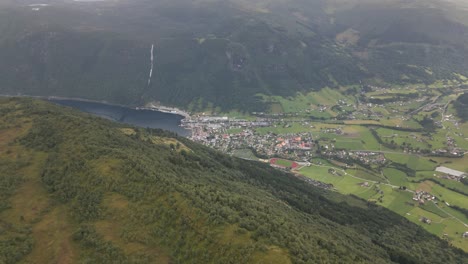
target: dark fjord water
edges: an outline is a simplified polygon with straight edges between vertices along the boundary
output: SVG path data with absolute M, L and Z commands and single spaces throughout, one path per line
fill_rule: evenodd
M 122 123 L 125 123 L 141 127 L 158 128 L 174 132 L 181 136 L 190 136 L 190 131 L 181 127 L 180 128 L 181 121 L 184 117 L 180 115 L 148 110 L 139 110 L 118 106 L 94 102 L 64 99 L 50 99 L 49 101 L 62 105 L 67 106 L 108 119 Z

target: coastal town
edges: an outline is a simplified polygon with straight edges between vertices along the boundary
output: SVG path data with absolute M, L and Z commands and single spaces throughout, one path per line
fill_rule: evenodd
M 192 132 L 191 139 L 195 141 L 230 154 L 237 149 L 249 149 L 254 152 L 257 157 L 267 158 L 278 157 L 300 161 L 307 161 L 313 156 L 312 152 L 316 144 L 313 139 L 312 133 L 303 132 L 299 133 L 288 133 L 279 135 L 272 132 L 259 133 L 255 130 L 258 128 L 274 126 L 276 120 L 270 119 L 258 119 L 255 121 L 250 121 L 238 119 L 231 119 L 227 117 L 201 117 L 183 121 L 183 126 L 189 128 Z

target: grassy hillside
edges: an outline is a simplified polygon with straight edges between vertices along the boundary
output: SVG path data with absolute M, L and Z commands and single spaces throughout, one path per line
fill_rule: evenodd
M 325 0 L 313 1 L 295 0 L 245 1 L 241 0 L 221 1 L 155 1 L 140 0 L 136 1 L 102 1 L 89 3 L 52 1 L 49 6 L 29 6 L 29 1 L 20 4 L 3 1 L 0 8 L 0 93 L 12 94 L 54 95 L 102 100 L 129 105 L 140 105 L 154 100 L 200 112 L 208 108 L 220 110 L 265 111 L 269 105 L 254 95 L 260 94 L 285 97 L 319 90 L 325 87 L 335 87 L 364 83 L 384 85 L 393 84 L 401 85 L 419 83 L 430 84 L 440 80 L 460 80 L 468 75 L 468 29 L 463 17 L 465 10 L 441 1 L 373 1 Z M 154 44 L 154 73 L 149 86 L 150 48 Z
M 163 131 L 128 127 L 66 109 L 42 101 L 11 99 L 0 99 L 0 262 L 5 263 L 196 263 L 388 263 L 466 263 L 467 255 L 392 212 L 351 197 L 347 197 L 317 189 L 290 175 L 272 169 L 265 165 L 229 157 Z

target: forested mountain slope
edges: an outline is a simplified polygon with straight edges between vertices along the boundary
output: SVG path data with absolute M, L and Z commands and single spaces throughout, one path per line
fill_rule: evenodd
M 3 98 L 0 102 L 0 228 L 0 263 L 266 263 L 467 263 L 467 255 L 392 212 L 360 200 L 315 188 L 291 175 L 272 169 L 266 165 L 232 158 L 166 132 L 129 127 L 73 111 L 38 100 Z
M 462 81 L 468 74 L 468 18 L 466 6 L 440 0 L 381 1 L 333 0 L 271 0 L 253 1 L 235 0 L 225 1 L 202 0 L 72 1 L 11 1 L 1 0 L 0 8 L 0 93 L 39 95 L 53 95 L 102 100 L 129 105 L 140 105 L 153 101 L 199 111 L 210 107 L 225 111 L 236 109 L 246 111 L 265 110 L 266 105 L 257 94 L 292 96 L 297 92 L 306 92 L 323 88 L 360 84 L 403 84 L 419 83 L 428 84 L 440 80 Z M 153 74 L 149 83 L 151 63 L 150 51 L 154 43 Z
M 460 96 L 455 100 L 454 105 L 455 108 L 458 116 L 459 116 L 462 122 L 464 122 L 468 121 L 468 93 L 464 93 L 464 94 Z

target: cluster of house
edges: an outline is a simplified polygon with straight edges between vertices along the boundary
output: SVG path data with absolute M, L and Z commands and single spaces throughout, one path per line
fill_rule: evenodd
M 324 133 L 333 134 L 342 135 L 343 133 L 342 129 L 340 128 L 323 128 L 325 129 L 321 129 L 320 132 Z
M 435 110 L 441 109 L 446 105 L 442 103 L 433 103 L 435 104 L 430 104 L 424 107 L 423 110 L 425 112 L 431 112 Z M 440 124 L 440 121 L 436 121 L 439 122 Z
M 384 155 L 384 154 L 376 152 L 362 151 L 351 151 L 350 150 L 349 155 L 352 159 L 358 160 L 365 164 L 383 164 L 387 161 Z
M 437 198 L 433 195 L 422 190 L 415 190 L 417 191 L 413 194 L 413 198 L 411 198 L 415 201 L 417 201 L 421 204 L 424 204 L 426 200 L 427 201 L 435 201 Z
M 438 149 L 431 152 L 432 154 L 441 156 L 450 157 L 462 157 L 464 156 L 464 152 L 462 149 L 456 148 L 450 148 L 448 149 Z
M 358 151 L 336 150 L 328 150 L 322 153 L 323 155 L 330 158 L 334 158 L 342 161 L 346 161 L 355 162 L 357 161 L 363 164 L 369 165 L 372 164 L 385 164 L 387 160 L 384 155 L 384 154 L 376 152 L 368 151 Z
M 312 137 L 311 133 L 299 133 L 297 134 L 287 134 L 277 138 L 276 141 L 275 149 L 279 150 L 286 149 L 294 149 L 307 150 L 311 150 L 313 146 Z
M 245 129 L 240 136 L 248 136 L 249 128 L 265 127 L 271 125 L 271 121 L 266 120 L 262 120 L 251 121 L 239 119 L 231 119 L 227 117 L 203 116 L 197 117 L 191 117 L 190 119 L 186 119 L 182 120 L 182 126 L 187 128 L 191 130 L 192 134 L 191 139 L 202 143 L 206 145 L 210 145 L 215 147 L 218 140 L 227 139 L 229 136 L 226 131 L 233 128 L 241 129 Z
M 450 114 L 448 115 L 444 115 L 442 120 L 444 121 L 453 123 L 456 128 L 459 129 L 459 123 L 455 117 L 454 115 Z
M 192 131 L 192 140 L 222 151 L 228 153 L 234 150 L 247 148 L 252 149 L 260 156 L 274 157 L 273 156 L 297 160 L 309 160 L 312 156 L 312 150 L 314 146 L 313 138 L 311 133 L 292 133 L 279 136 L 273 133 L 260 134 L 255 132 L 254 129 L 272 125 L 271 119 L 261 119 L 256 121 L 252 121 L 232 119 L 225 117 L 209 117 L 203 116 L 201 117 L 193 118 L 184 122 L 184 126 L 189 127 Z

